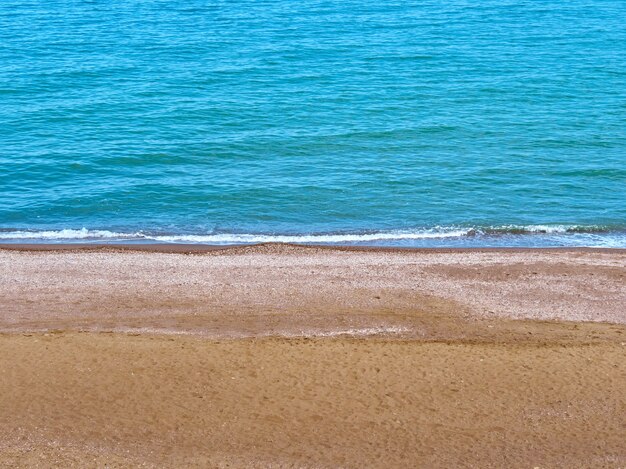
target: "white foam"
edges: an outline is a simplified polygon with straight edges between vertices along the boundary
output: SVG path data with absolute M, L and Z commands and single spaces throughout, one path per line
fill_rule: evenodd
M 140 232 L 130 233 L 115 232 L 104 230 L 90 230 L 83 228 L 79 230 L 73 229 L 66 229 L 54 231 L 12 231 L 0 232 L 0 239 L 11 240 L 100 240 L 141 240 L 174 243 L 187 242 L 191 243 L 228 244 L 267 243 L 271 242 L 282 243 L 341 243 L 395 240 L 428 239 L 459 237 L 469 234 L 469 229 L 435 229 L 411 232 L 403 232 L 399 231 L 356 234 L 320 234 L 296 235 L 244 234 L 235 234 L 231 233 L 198 235 L 192 234 L 168 235 L 151 235 Z
M 83 228 L 81 229 L 69 229 L 42 231 L 10 231 L 0 232 L 0 239 L 4 239 L 19 240 L 23 239 L 44 240 L 60 240 L 83 239 L 142 239 L 142 233 L 119 233 L 106 230 L 90 230 Z
M 393 240 L 430 239 L 466 236 L 470 230 L 460 230 L 442 231 L 428 230 L 417 232 L 385 232 L 361 234 L 321 234 L 299 235 L 274 235 L 252 234 L 225 234 L 203 235 L 182 235 L 156 236 L 152 239 L 167 242 L 182 242 L 228 244 L 267 243 L 271 242 L 282 243 L 327 243 L 331 244 L 338 243 L 363 242 Z
M 267 243 L 336 244 L 378 243 L 398 241 L 449 239 L 456 239 L 471 236 L 490 236 L 508 235 L 512 236 L 539 235 L 555 237 L 556 245 L 570 244 L 578 246 L 601 247 L 624 247 L 626 243 L 626 235 L 622 233 L 603 233 L 593 232 L 599 227 L 570 225 L 506 225 L 497 227 L 474 228 L 446 227 L 435 227 L 427 229 L 386 231 L 363 233 L 328 233 L 293 235 L 277 234 L 229 233 L 185 234 L 153 234 L 142 232 L 118 232 L 106 230 L 72 229 L 37 231 L 26 230 L 0 231 L 0 240 L 21 241 L 32 241 L 71 242 L 77 240 L 88 242 L 108 242 L 115 241 L 205 244 L 222 245 Z

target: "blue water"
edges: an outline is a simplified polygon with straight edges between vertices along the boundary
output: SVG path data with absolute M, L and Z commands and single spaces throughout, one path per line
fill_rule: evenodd
M 241 1 L 169 0 L 3 0 L 0 4 L 0 241 L 187 242 L 219 243 L 277 241 L 424 246 L 626 246 L 626 4 L 623 0 L 443 1 L 300 0 Z

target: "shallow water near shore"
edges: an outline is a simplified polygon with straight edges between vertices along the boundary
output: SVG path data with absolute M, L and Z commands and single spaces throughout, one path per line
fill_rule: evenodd
M 626 5 L 618 0 L 520 3 L 491 0 L 473 6 L 463 2 L 297 2 L 276 1 L 259 3 L 150 0 L 126 3 L 8 1 L 0 4 L 0 190 L 0 242 L 155 242 L 227 244 L 282 242 L 416 246 L 579 246 L 626 247 L 626 110 L 622 99 L 626 92 L 622 45 L 626 42 Z

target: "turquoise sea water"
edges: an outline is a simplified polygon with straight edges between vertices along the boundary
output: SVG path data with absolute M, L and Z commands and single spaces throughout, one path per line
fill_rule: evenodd
M 423 246 L 525 246 L 578 245 L 626 247 L 626 4 L 623 0 L 449 1 L 358 1 L 48 0 L 3 0 L 0 4 L 0 241 L 189 242 L 223 243 L 273 241 L 354 243 Z

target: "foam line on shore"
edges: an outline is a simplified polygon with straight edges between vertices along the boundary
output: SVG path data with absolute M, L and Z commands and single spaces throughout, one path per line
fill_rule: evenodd
M 28 242 L 74 243 L 79 242 L 94 243 L 98 242 L 113 244 L 126 242 L 133 243 L 145 243 L 231 245 L 264 243 L 350 245 L 368 244 L 379 245 L 407 244 L 429 242 L 441 244 L 458 242 L 464 239 L 476 246 L 487 245 L 492 240 L 510 239 L 513 246 L 521 239 L 531 239 L 543 246 L 551 246 L 626 247 L 626 231 L 617 227 L 594 225 L 513 225 L 468 227 L 454 226 L 438 226 L 408 230 L 290 234 L 272 233 L 168 233 L 145 231 L 116 231 L 84 228 L 78 229 L 42 230 L 0 229 L 0 240 L 13 243 Z

